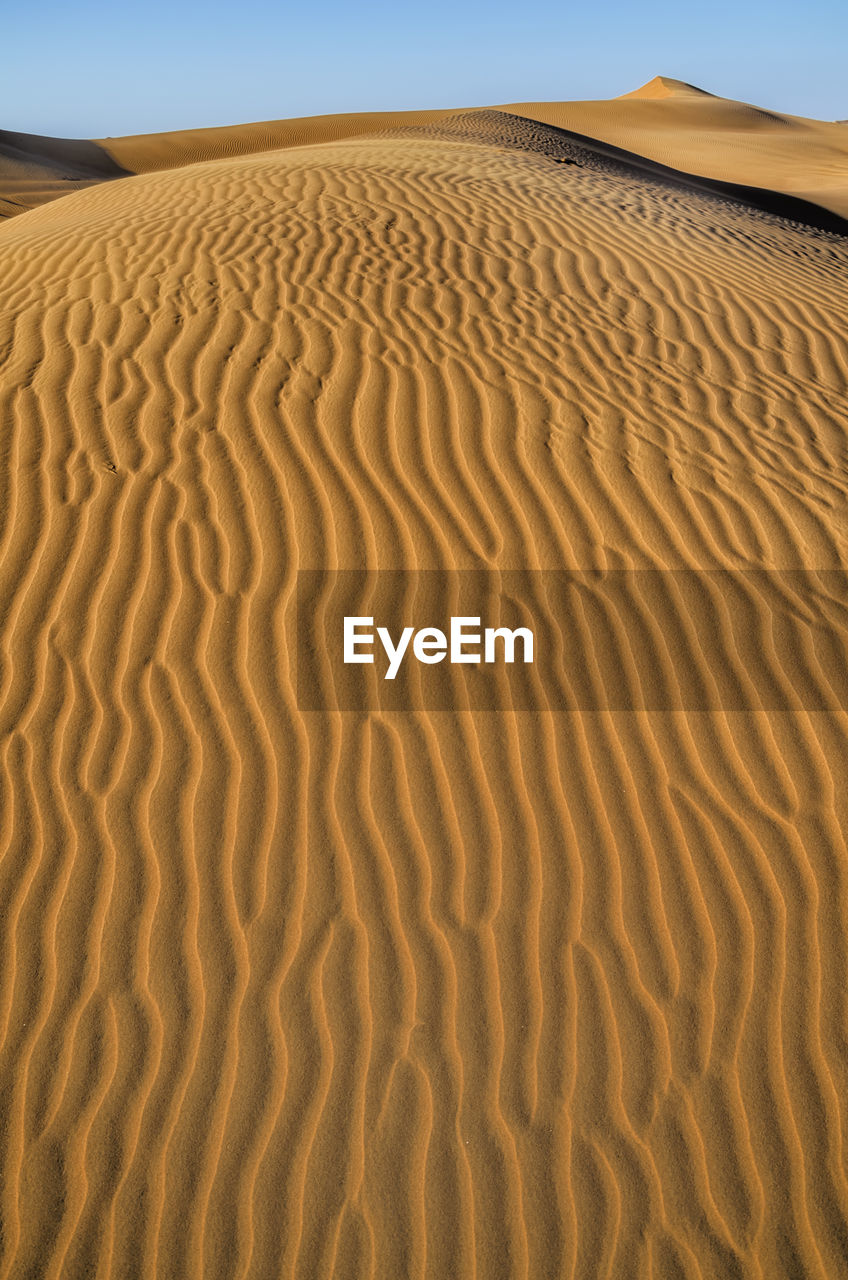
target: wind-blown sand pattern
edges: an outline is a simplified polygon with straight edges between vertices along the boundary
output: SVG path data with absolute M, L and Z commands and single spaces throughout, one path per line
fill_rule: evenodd
M 0 1275 L 4 1277 L 701 1277 L 836 1277 L 847 1258 L 848 892 L 845 711 L 318 715 L 297 709 L 293 599 L 297 570 L 308 568 L 845 568 L 848 563 L 847 237 L 614 158 L 508 110 L 377 123 L 377 133 L 212 159 L 101 183 L 10 219 L 0 227 L 0 424 Z M 693 658 L 709 673 L 710 637 Z

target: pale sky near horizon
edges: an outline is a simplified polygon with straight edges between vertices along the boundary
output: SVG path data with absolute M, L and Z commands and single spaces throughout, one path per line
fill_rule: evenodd
M 147 4 L 47 0 L 3 15 L 4 68 L 0 86 L 0 129 L 72 137 L 99 137 L 348 111 L 474 106 L 532 100 L 548 101 L 611 97 L 629 91 L 658 74 L 686 80 L 712 92 L 792 114 L 828 119 L 848 118 L 848 0 L 813 0 L 806 6 L 781 0 L 718 0 L 695 10 L 688 2 L 603 0 L 569 3 L 438 0 L 418 7 L 368 0 L 358 5 L 293 3 L 150 0 Z

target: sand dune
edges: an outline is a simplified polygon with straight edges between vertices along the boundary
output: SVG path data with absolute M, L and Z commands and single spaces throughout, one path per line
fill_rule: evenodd
M 713 94 L 690 83 L 663 76 L 656 76 L 635 90 L 620 95 L 620 100 L 637 99 L 660 99 L 693 97 L 698 98 L 716 98 Z
M 452 114 L 448 110 L 386 113 L 361 113 L 304 118 L 89 141 L 42 137 L 0 132 L 0 218 L 15 215 L 77 189 L 111 178 L 172 168 L 199 162 L 340 139 L 406 125 L 427 125 Z
M 675 168 L 713 179 L 768 188 L 812 201 L 844 217 L 848 216 L 848 139 L 842 124 L 795 117 L 719 97 L 676 80 L 658 76 L 643 87 L 618 99 L 584 102 L 510 104 L 503 109 L 602 140 Z
M 77 191 L 0 226 L 0 943 L 0 1276 L 213 1277 L 836 1277 L 848 1238 L 846 1165 L 848 891 L 845 709 L 543 713 L 306 713 L 297 706 L 295 593 L 298 569 L 844 569 L 848 556 L 846 237 L 583 145 L 516 109 L 380 122 L 380 136 L 267 137 L 260 152 L 218 134 L 219 157 L 178 138 L 164 168 Z M 756 661 L 780 683 L 779 642 L 756 590 L 747 594 Z M 687 636 L 682 659 L 708 683 L 719 637 Z M 823 682 L 820 652 L 798 648 L 797 668 Z M 626 662 L 629 628 L 614 619 L 615 663 Z M 141 163 L 116 143 L 111 159 L 131 171 Z M 775 130 L 775 169 L 786 165 L 783 128 Z
M 563 129 L 703 178 L 766 189 L 814 202 L 842 217 L 848 217 L 848 138 L 842 124 L 793 117 L 718 97 L 696 87 L 665 77 L 656 77 L 642 87 L 617 99 L 592 102 L 520 103 L 494 108 Z M 445 109 L 322 116 L 98 140 L 92 142 L 0 133 L 0 218 L 12 215 L 94 182 L 131 173 L 152 172 L 202 161 L 370 135 L 394 129 L 437 126 L 457 113 Z

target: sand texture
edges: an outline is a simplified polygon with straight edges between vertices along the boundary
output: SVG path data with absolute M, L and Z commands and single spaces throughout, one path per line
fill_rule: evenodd
M 823 188 L 844 187 L 847 141 L 793 151 L 791 127 L 749 122 L 758 144 L 748 152 L 715 123 L 739 109 L 704 95 L 711 136 L 695 133 L 702 97 L 673 85 L 670 95 L 575 107 L 553 123 L 660 162 L 777 193 L 746 202 L 585 144 L 516 108 L 327 124 L 232 145 L 172 135 L 170 159 L 144 139 L 79 156 L 75 180 L 94 184 L 4 221 L 0 240 L 0 1278 L 551 1278 L 838 1277 L 848 1258 L 848 714 L 836 698 L 824 710 L 322 714 L 297 707 L 294 594 L 298 569 L 844 569 L 848 564 L 848 241 Z M 757 592 L 749 595 L 755 662 L 778 684 L 786 673 Z M 695 635 L 684 659 L 709 682 L 716 638 Z M 800 646 L 792 661 L 814 682 L 824 680 L 819 652 Z M 651 121 L 678 107 L 678 149 Z

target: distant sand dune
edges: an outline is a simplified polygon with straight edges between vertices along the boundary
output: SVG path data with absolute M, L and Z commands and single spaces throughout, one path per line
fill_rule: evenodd
M 715 96 L 698 87 L 683 81 L 663 76 L 656 76 L 644 85 L 633 91 L 620 95 L 621 100 L 634 99 L 654 99 L 683 98 L 692 96 L 713 98 Z
M 846 1168 L 848 889 L 845 712 L 323 715 L 300 712 L 296 700 L 294 589 L 298 568 L 844 568 L 848 560 L 847 238 L 664 176 L 520 119 L 518 110 L 380 122 L 384 137 L 342 137 L 205 160 L 103 183 L 8 220 L 0 229 L 0 1070 L 0 1276 L 323 1277 L 835 1277 L 844 1268 L 848 1223 Z M 767 618 L 754 594 L 749 604 L 761 662 L 773 662 Z M 689 654 L 709 680 L 713 638 L 700 636 Z M 818 655 L 799 651 L 798 664 L 816 676 Z M 116 143 L 115 164 L 138 167 Z

